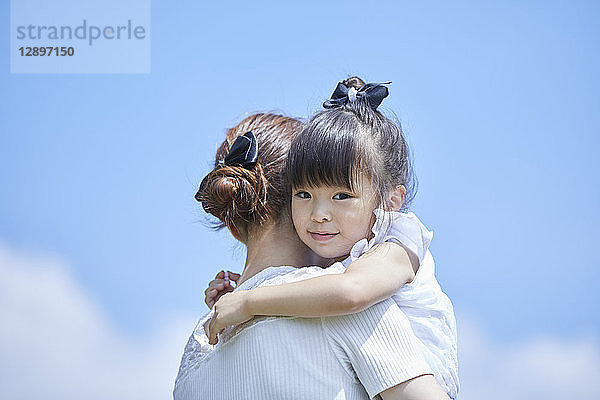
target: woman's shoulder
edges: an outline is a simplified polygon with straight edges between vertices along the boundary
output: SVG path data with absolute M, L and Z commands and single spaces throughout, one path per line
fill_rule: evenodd
M 299 267 L 300 268 L 288 267 L 279 274 L 275 274 L 271 277 L 263 281 L 259 286 L 283 284 L 300 281 L 323 275 L 336 274 L 343 273 L 345 269 L 343 265 L 338 262 L 326 268 L 322 268 L 317 266 Z M 282 267 L 274 267 L 278 269 Z

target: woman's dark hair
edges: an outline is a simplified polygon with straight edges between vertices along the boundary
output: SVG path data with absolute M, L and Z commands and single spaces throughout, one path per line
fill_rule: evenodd
M 204 210 L 217 218 L 220 222 L 216 227 L 221 228 L 226 226 L 236 231 L 246 238 L 249 226 L 262 224 L 267 221 L 279 222 L 289 209 L 287 205 L 288 191 L 285 176 L 285 163 L 293 139 L 302 128 L 302 124 L 299 120 L 281 115 L 266 113 L 259 113 L 247 117 L 234 127 L 228 130 L 225 139 L 216 152 L 214 169 L 203 178 L 195 198 L 201 203 Z M 223 161 L 234 141 L 248 131 L 252 131 L 258 143 L 258 162 L 253 168 L 247 169 L 241 166 L 224 165 Z
M 407 191 L 402 209 L 407 208 L 414 196 L 416 185 L 413 177 L 408 147 L 400 125 L 385 116 L 379 111 L 372 109 L 365 97 L 358 97 L 353 101 L 349 101 L 339 107 L 326 109 L 315 114 L 304 127 L 300 134 L 293 141 L 288 158 L 286 170 L 291 187 L 328 185 L 339 186 L 354 190 L 354 185 L 361 176 L 369 179 L 376 188 L 379 194 L 380 205 L 385 204 L 388 191 L 399 185 L 404 185 Z M 342 82 L 346 86 L 358 90 L 366 84 L 359 77 L 351 77 Z

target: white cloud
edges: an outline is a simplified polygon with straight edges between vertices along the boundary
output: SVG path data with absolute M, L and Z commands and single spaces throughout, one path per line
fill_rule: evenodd
M 464 400 L 486 399 L 490 400 L 573 399 L 583 400 L 600 399 L 600 352 L 598 344 L 593 338 L 581 338 L 566 340 L 550 336 L 521 341 L 517 343 L 507 344 L 494 343 L 478 326 L 474 318 L 463 317 L 458 319 L 459 331 L 459 363 L 461 383 L 459 399 Z
M 0 399 L 163 399 L 172 397 L 172 388 L 182 352 L 195 318 L 171 318 L 162 329 L 143 338 L 130 338 L 111 325 L 100 309 L 68 273 L 64 263 L 59 260 L 20 254 L 0 245 Z
M 173 317 L 158 331 L 141 338 L 131 338 L 112 325 L 101 309 L 70 275 L 64 262 L 44 256 L 34 256 L 11 250 L 0 244 L 0 399 L 163 399 L 170 397 L 182 350 L 197 316 Z M 565 340 L 549 337 L 509 344 L 497 344 L 477 325 L 476 318 L 460 317 L 459 322 L 459 353 L 461 384 L 459 399 L 464 400 L 596 399 L 600 398 L 600 352 L 598 344 L 592 339 Z

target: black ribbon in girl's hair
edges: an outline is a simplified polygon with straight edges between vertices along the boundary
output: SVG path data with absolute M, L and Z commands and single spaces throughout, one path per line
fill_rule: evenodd
M 251 169 L 256 165 L 258 157 L 258 148 L 257 141 L 253 133 L 250 131 L 242 135 L 237 137 L 230 149 L 223 162 L 224 165 L 233 166 L 240 165 L 247 169 Z
M 367 100 L 371 108 L 375 110 L 389 94 L 388 88 L 385 85 L 392 82 L 386 82 L 384 83 L 369 83 L 365 85 L 356 92 L 356 98 L 363 98 Z M 349 92 L 350 88 L 342 82 L 339 82 L 330 99 L 324 102 L 323 107 L 328 109 L 331 108 L 339 108 L 346 104 L 350 101 Z

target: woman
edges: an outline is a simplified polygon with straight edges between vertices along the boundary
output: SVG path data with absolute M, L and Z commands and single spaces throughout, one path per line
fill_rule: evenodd
M 365 399 L 380 395 L 385 399 L 446 399 L 446 395 L 430 374 L 430 369 L 423 359 L 417 341 L 406 318 L 393 301 L 389 299 L 359 313 L 327 318 L 285 318 L 265 317 L 257 318 L 242 326 L 225 331 L 216 346 L 209 345 L 203 327 L 210 315 L 200 320 L 185 349 L 174 391 L 175 399 L 208 398 L 254 398 L 259 399 L 282 398 L 332 398 Z M 226 139 L 217 151 L 215 167 L 204 179 L 196 196 L 205 210 L 218 218 L 247 249 L 246 263 L 237 288 L 244 289 L 302 279 L 322 274 L 343 272 L 333 268 L 323 269 L 317 267 L 295 268 L 310 265 L 330 265 L 330 260 L 319 259 L 300 241 L 291 224 L 288 206 L 288 191 L 284 175 L 286 157 L 292 141 L 301 128 L 301 122 L 291 118 L 272 114 L 254 114 L 228 131 Z M 290 264 L 296 267 L 279 267 Z

